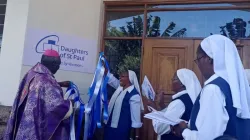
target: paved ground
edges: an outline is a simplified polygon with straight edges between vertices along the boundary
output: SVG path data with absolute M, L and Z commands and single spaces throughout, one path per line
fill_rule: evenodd
M 8 106 L 4 106 L 0 105 L 0 140 L 2 140 L 2 134 L 4 133 L 6 125 L 7 122 L 10 114 L 11 109 L 12 108 Z

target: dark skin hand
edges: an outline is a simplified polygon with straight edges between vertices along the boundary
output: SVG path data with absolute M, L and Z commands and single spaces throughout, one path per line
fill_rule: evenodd
M 105 68 L 104 75 L 107 75 L 108 71 L 107 67 L 106 66 L 104 61 L 102 59 L 102 64 L 104 67 Z M 105 55 L 104 58 L 106 59 Z
M 182 137 L 182 134 L 185 129 L 189 127 L 188 126 L 187 123 L 183 121 L 184 122 L 180 122 L 180 123 L 176 125 L 171 128 L 172 133 L 179 137 Z
M 140 140 L 139 135 L 139 130 L 141 129 L 138 128 L 134 130 L 137 131 L 135 133 L 137 134 L 135 135 L 139 137 L 135 137 L 135 140 Z
M 107 75 L 108 71 L 107 67 L 106 66 L 104 61 L 102 61 L 102 64 L 104 67 L 105 68 L 104 75 Z
M 60 87 L 68 88 L 70 85 L 70 81 L 61 81 L 63 82 L 59 82 L 57 83 L 61 86 Z M 73 103 L 74 103 L 74 100 L 71 99 L 70 101 Z
M 149 99 L 147 103 L 147 105 L 152 107 L 157 110 L 161 110 L 165 108 L 166 107 L 164 103 L 164 92 L 159 92 L 159 94 L 157 94 L 156 99 L 156 101 L 154 101 Z M 158 102 L 159 107 L 158 108 L 156 102 L 157 100 Z
M 157 97 L 159 101 L 159 105 L 161 109 L 163 109 L 167 106 L 164 104 L 164 92 L 160 92 Z
M 157 110 L 157 106 L 155 102 L 152 100 L 148 99 L 147 105 L 152 107 L 153 108 Z
M 59 82 L 57 83 L 61 86 L 59 87 L 63 87 L 68 88 L 70 85 L 70 81 L 61 81 L 63 82 Z
M 133 140 L 139 140 L 140 139 L 139 136 L 139 128 L 131 128 L 130 135 Z M 136 137 L 137 136 L 139 137 Z

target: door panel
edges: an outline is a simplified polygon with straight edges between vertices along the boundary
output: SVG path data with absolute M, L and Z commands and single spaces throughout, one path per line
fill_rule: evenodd
M 171 90 L 171 80 L 173 76 L 177 69 L 183 68 L 187 68 L 192 69 L 193 65 L 193 40 L 170 40 L 156 39 L 158 40 L 152 39 L 146 39 L 145 42 L 143 60 L 143 66 L 142 77 L 147 76 L 152 84 L 153 87 L 156 92 L 161 91 L 165 91 L 164 100 L 167 105 L 171 100 L 173 93 Z M 143 140 L 151 140 L 155 139 L 157 135 L 155 134 L 152 126 L 152 122 L 149 120 L 144 119 L 144 132 L 144 136 Z M 147 108 L 146 105 L 145 108 Z
M 173 76 L 177 69 L 183 68 L 187 68 L 192 69 L 193 65 L 193 41 L 191 40 L 167 40 L 157 39 L 159 40 L 146 39 L 145 42 L 144 54 L 143 59 L 143 73 L 142 77 L 147 76 L 151 82 L 153 87 L 156 91 L 163 91 L 168 95 L 172 95 L 173 93 L 171 90 L 171 80 Z
M 240 48 L 241 52 L 241 58 L 245 69 L 250 69 L 250 40 L 241 40 L 240 46 L 237 47 L 239 51 Z
M 168 98 L 167 101 L 168 103 L 170 99 L 171 100 L 171 77 L 173 77 L 173 75 L 178 68 L 179 67 L 184 67 L 184 58 L 185 50 L 181 49 L 177 49 L 161 48 L 157 48 L 153 49 L 153 60 L 152 69 L 153 69 L 152 73 L 152 77 L 151 77 L 153 85 L 157 91 L 165 91 L 167 94 L 168 95 L 170 94 L 169 100 Z

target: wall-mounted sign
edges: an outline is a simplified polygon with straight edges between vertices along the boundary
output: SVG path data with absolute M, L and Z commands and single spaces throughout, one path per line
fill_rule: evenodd
M 36 29 L 28 29 L 26 36 L 24 52 L 23 61 L 23 65 L 33 66 L 38 62 L 40 62 L 42 54 L 43 54 L 45 50 L 50 49 L 52 49 L 58 51 L 60 55 L 62 63 L 61 62 L 60 70 L 72 71 L 79 72 L 90 73 L 94 73 L 96 63 L 97 55 L 97 41 L 95 40 L 90 40 L 86 39 L 58 33 L 52 32 Z

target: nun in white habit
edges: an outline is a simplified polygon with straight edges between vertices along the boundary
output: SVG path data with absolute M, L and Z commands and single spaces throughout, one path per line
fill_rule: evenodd
M 131 130 L 135 130 L 132 128 L 139 128 L 142 126 L 141 119 L 141 110 L 143 110 L 143 106 L 141 98 L 141 94 L 137 77 L 134 71 L 128 70 L 123 71 L 125 72 L 121 72 L 120 76 L 120 80 L 116 79 L 112 74 L 109 74 L 109 85 L 110 85 L 116 89 L 116 90 L 112 96 L 108 106 L 109 114 L 109 118 L 106 124 L 104 132 L 104 140 L 129 140 L 130 136 Z M 136 134 L 136 138 L 140 138 L 138 134 Z
M 206 80 L 203 88 L 196 100 L 193 108 L 188 126 L 185 122 L 181 122 L 178 127 L 174 127 L 174 132 L 178 135 L 182 135 L 185 140 L 212 140 L 219 136 L 228 135 L 236 138 L 239 140 L 249 140 L 249 124 L 250 112 L 249 108 L 250 102 L 250 91 L 246 75 L 236 47 L 233 41 L 226 37 L 221 35 L 211 35 L 203 40 L 197 50 L 197 58 L 195 61 Z
M 195 100 L 201 90 L 201 86 L 199 81 L 197 77 L 194 72 L 188 69 L 183 68 L 183 69 L 176 70 L 178 71 L 174 74 L 174 76 L 172 80 L 172 89 L 175 93 L 177 93 L 172 96 L 172 100 L 168 106 L 168 107 L 162 110 L 163 113 L 164 111 L 164 116 L 168 118 L 172 118 L 174 120 L 182 119 L 188 121 L 189 121 L 192 108 Z M 158 135 L 158 140 L 180 140 L 184 139 L 176 136 L 171 133 L 170 125 L 169 124 L 161 123 L 155 120 L 153 120 L 153 126 L 155 131 Z

